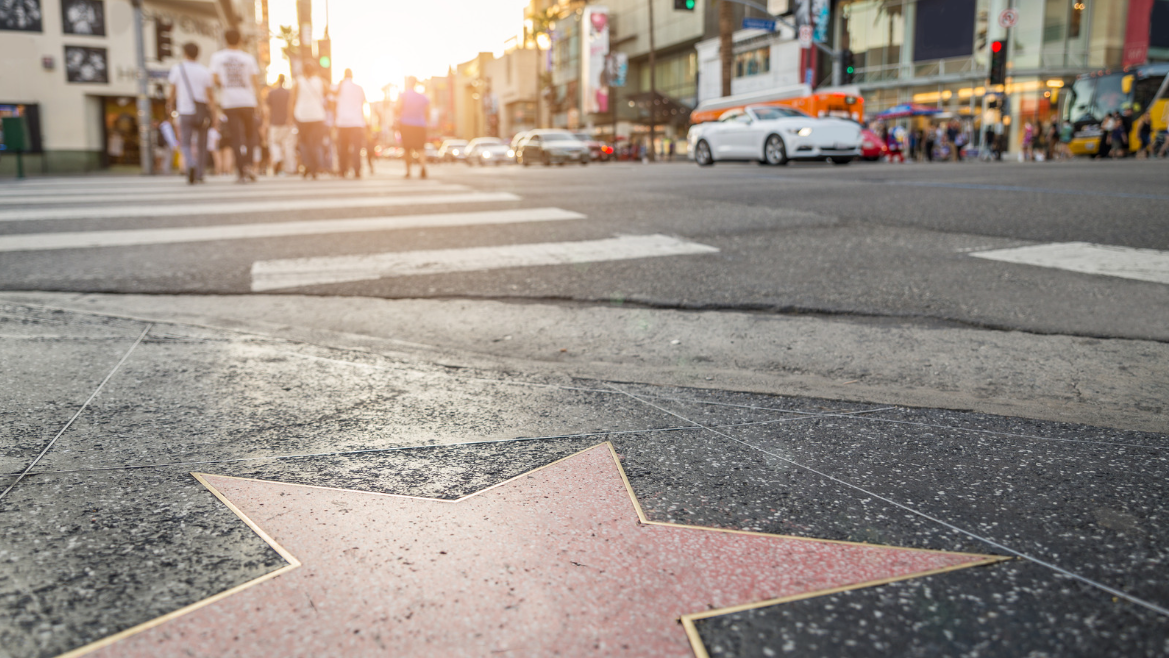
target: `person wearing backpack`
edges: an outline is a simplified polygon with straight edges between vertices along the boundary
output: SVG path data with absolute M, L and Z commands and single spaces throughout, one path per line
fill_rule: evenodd
M 198 44 L 188 43 L 183 46 L 184 60 L 173 68 L 168 77 L 171 87 L 167 105 L 168 113 L 173 116 L 177 111 L 179 123 L 180 148 L 189 184 L 203 182 L 205 164 L 207 156 L 207 141 L 208 129 L 212 127 L 216 113 L 212 91 L 213 79 L 211 72 L 196 61 L 199 53 Z M 192 141 L 194 141 L 194 153 L 192 153 Z

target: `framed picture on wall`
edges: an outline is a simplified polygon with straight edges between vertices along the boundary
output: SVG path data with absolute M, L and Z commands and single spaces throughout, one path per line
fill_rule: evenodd
M 67 81 L 73 83 L 109 83 L 107 48 L 74 46 L 65 46 L 65 65 Z
M 43 18 L 41 0 L 0 0 L 0 30 L 43 32 Z
M 103 0 L 61 0 L 63 28 L 65 34 L 105 36 L 104 9 Z M 5 0 L 0 0 L 1 4 Z

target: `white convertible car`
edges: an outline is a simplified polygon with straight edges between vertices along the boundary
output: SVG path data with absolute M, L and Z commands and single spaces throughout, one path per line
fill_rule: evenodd
M 727 111 L 716 121 L 693 125 L 688 134 L 689 152 L 699 166 L 708 166 L 717 161 L 734 160 L 757 160 L 768 165 L 784 165 L 790 160 L 828 160 L 837 164 L 846 164 L 860 156 L 861 129 L 858 123 L 830 117 L 813 118 L 793 108 L 768 105 L 756 105 Z

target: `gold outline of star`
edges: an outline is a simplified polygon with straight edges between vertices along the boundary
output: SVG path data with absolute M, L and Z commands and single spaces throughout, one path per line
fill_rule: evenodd
M 983 558 L 968 563 L 804 593 L 727 607 L 713 609 L 682 615 L 679 619 L 686 633 L 696 658 L 710 658 L 694 622 L 702 619 L 811 598 L 992 564 L 1013 559 L 1006 556 L 893 546 L 844 540 L 835 540 L 682 524 L 649 520 L 641 506 L 611 441 L 605 441 L 459 498 L 452 500 L 291 483 L 279 483 L 316 489 L 353 492 L 373 495 L 456 504 L 565 461 L 603 445 L 608 448 L 641 524 L 823 543 L 839 544 L 978 557 Z M 157 626 L 300 567 L 302 563 L 284 548 L 206 480 L 204 476 L 263 482 L 274 481 L 192 472 L 192 476 L 236 515 L 288 563 L 283 567 L 156 618 L 59 655 L 56 658 L 77 658 Z

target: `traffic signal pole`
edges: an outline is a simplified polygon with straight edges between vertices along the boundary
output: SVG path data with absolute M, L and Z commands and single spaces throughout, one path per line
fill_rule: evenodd
M 655 161 L 656 150 L 654 144 L 656 128 L 656 73 L 654 27 L 654 0 L 647 0 L 649 15 L 649 51 L 648 58 L 650 73 L 650 101 L 649 136 L 648 153 L 649 161 Z
M 149 175 L 153 173 L 153 156 L 151 134 L 152 113 L 150 100 L 148 94 L 148 74 L 145 61 L 144 33 L 142 0 L 132 0 L 135 35 L 136 61 L 138 89 L 137 94 L 137 117 L 139 141 L 140 163 L 142 174 Z

